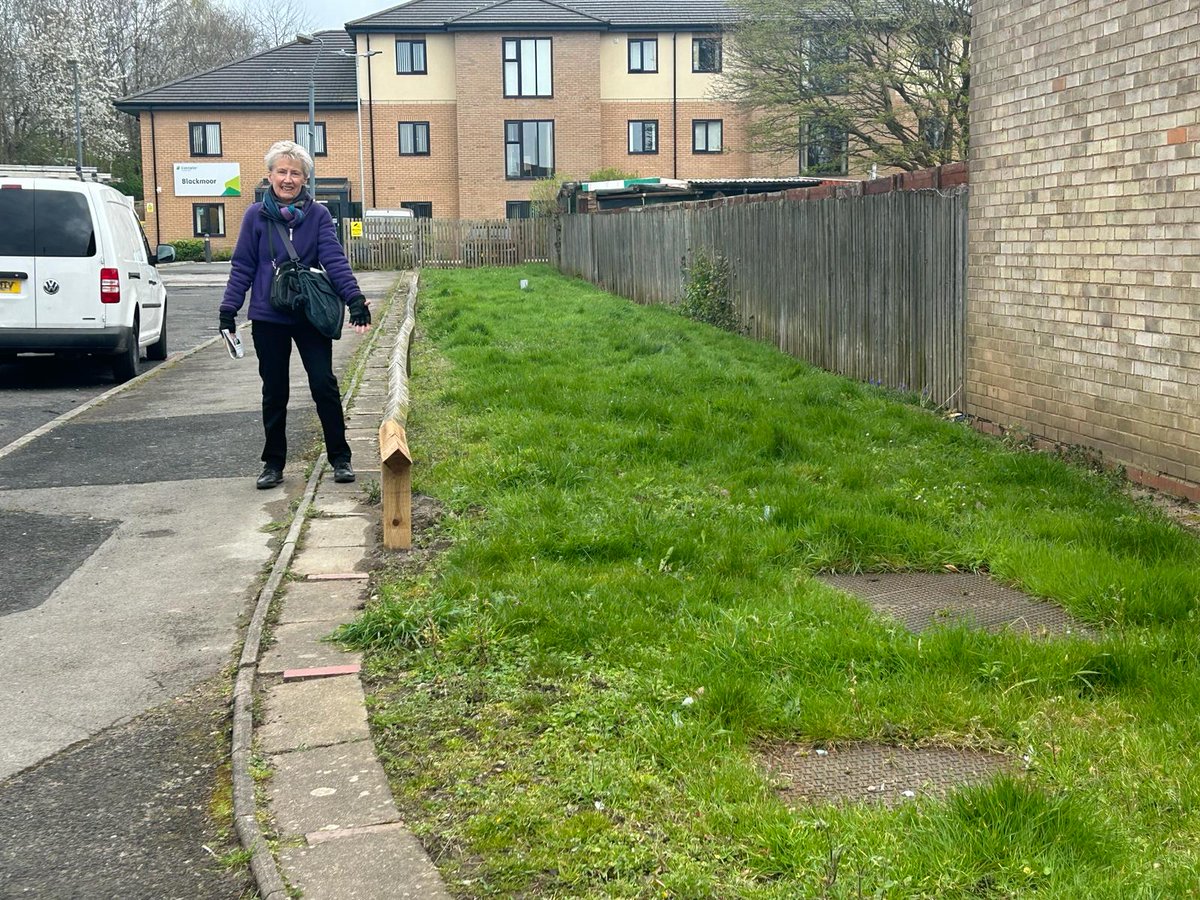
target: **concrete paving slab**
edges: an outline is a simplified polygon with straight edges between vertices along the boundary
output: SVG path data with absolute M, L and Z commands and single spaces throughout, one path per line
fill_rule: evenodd
M 341 483 L 333 481 L 331 471 L 327 471 L 320 481 L 316 495 L 318 501 L 322 496 L 337 495 L 363 495 L 363 487 L 360 481 Z
M 288 682 L 271 687 L 266 693 L 264 721 L 255 730 L 255 736 L 262 750 L 268 753 L 278 753 L 305 748 L 313 748 L 354 741 L 365 741 L 370 737 L 362 688 L 358 676 L 338 676 L 304 681 Z
M 270 757 L 274 774 L 268 783 L 267 792 L 279 833 L 284 837 L 400 821 L 383 769 L 375 757 L 370 740 L 307 750 L 299 750 Z
M 346 515 L 316 517 L 309 520 L 307 533 L 304 539 L 304 553 L 309 552 L 314 549 L 327 548 L 363 547 L 370 545 L 374 523 L 373 519 L 364 515 Z
M 293 559 L 291 567 L 292 571 L 303 576 L 322 574 L 361 572 L 367 573 L 370 569 L 370 564 L 364 547 L 360 545 L 355 547 L 320 547 L 306 548 Z
M 328 516 L 361 515 L 371 516 L 374 521 L 379 521 L 381 514 L 379 507 L 366 503 L 364 499 L 358 499 L 353 496 L 344 496 L 334 497 L 330 496 L 319 500 L 314 500 L 313 508 Z M 367 473 L 369 476 L 376 473 Z
M 337 836 L 301 847 L 281 849 L 280 857 L 290 882 L 302 890 L 306 900 L 449 900 L 450 896 L 418 840 L 402 826 L 382 826 L 345 834 L 334 832 Z
M 292 582 L 288 584 L 279 618 L 280 625 L 314 622 L 330 623 L 351 621 L 358 616 L 367 594 L 367 585 L 365 581 L 350 582 L 338 581 L 334 582 Z
M 267 674 L 280 674 L 286 669 L 333 665 L 362 664 L 362 653 L 343 651 L 336 644 L 323 640 L 341 623 L 332 621 L 312 621 L 292 624 L 280 624 L 274 630 L 275 644 L 262 654 L 259 665 L 259 672 Z

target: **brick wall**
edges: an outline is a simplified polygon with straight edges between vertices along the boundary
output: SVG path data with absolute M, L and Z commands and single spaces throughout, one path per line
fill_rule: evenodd
M 254 199 L 255 188 L 267 174 L 263 157 L 270 145 L 280 139 L 294 139 L 294 122 L 307 122 L 307 111 L 277 111 L 213 112 L 208 111 L 158 112 L 153 113 L 154 144 L 151 143 L 151 113 L 143 112 L 139 118 L 142 131 L 144 198 L 156 204 L 156 211 L 146 213 L 146 232 L 151 244 L 193 237 L 193 203 L 217 203 L 225 205 L 226 236 L 211 238 L 214 249 L 233 248 L 241 218 Z M 315 158 L 318 177 L 349 178 L 357 198 L 358 166 L 357 122 L 355 111 L 317 111 L 316 121 L 326 123 L 328 155 Z M 241 166 L 241 197 L 175 197 L 173 167 L 174 163 L 238 162 Z M 190 155 L 188 122 L 221 121 L 221 157 L 194 157 Z
M 1171 481 L 1199 496 L 1200 465 L 1200 237 L 1195 224 L 1200 211 L 1198 143 L 1200 139 L 1200 36 L 1192 0 L 1142 0 L 1136 3 L 1083 0 L 978 0 L 974 14 L 967 390 L 967 411 L 1005 427 L 1016 425 L 1054 441 L 1089 446 L 1130 467 L 1135 477 L 1161 485 Z
M 455 103 L 376 103 L 370 110 L 370 121 L 363 128 L 374 135 L 374 183 L 372 177 L 370 147 L 367 151 L 367 198 L 370 207 L 397 208 L 402 202 L 417 201 L 431 202 L 434 217 L 458 218 L 459 214 L 458 130 Z M 429 122 L 429 156 L 399 155 L 398 123 L 403 122 Z M 364 120 L 369 118 L 364 109 Z

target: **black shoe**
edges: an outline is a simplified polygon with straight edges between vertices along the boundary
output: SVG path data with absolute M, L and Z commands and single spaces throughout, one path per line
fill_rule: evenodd
M 280 485 L 283 481 L 283 474 L 281 470 L 268 466 L 266 466 L 256 480 L 256 487 L 259 489 L 268 489 Z
M 338 483 L 350 483 L 356 481 L 356 476 L 350 462 L 333 463 L 334 475 L 334 481 Z

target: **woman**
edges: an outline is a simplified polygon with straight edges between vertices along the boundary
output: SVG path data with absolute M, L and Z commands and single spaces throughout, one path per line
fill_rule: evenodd
M 235 316 L 250 289 L 249 315 L 262 385 L 262 409 L 265 440 L 261 457 L 264 467 L 255 484 L 261 490 L 281 485 L 287 456 L 286 425 L 292 343 L 298 348 L 323 430 L 326 452 L 337 482 L 355 481 L 340 399 L 340 389 L 332 368 L 332 340 L 320 334 L 302 313 L 294 315 L 274 308 L 269 301 L 275 267 L 290 258 L 280 230 L 288 233 L 302 265 L 324 268 L 335 290 L 348 304 L 350 323 L 359 334 L 367 331 L 371 322 L 370 311 L 341 246 L 327 208 L 315 202 L 305 186 L 313 171 L 313 161 L 306 149 L 290 140 L 274 143 L 265 156 L 270 186 L 261 203 L 253 203 L 245 213 L 233 256 L 230 277 L 219 309 L 220 330 L 235 330 Z

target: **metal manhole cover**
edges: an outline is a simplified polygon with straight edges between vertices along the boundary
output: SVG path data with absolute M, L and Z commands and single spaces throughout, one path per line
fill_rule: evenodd
M 860 598 L 876 611 L 898 620 L 908 629 L 917 632 L 940 626 L 963 626 L 993 632 L 1012 631 L 1034 637 L 1065 636 L 1095 637 L 1088 628 L 1058 606 L 1032 598 L 1018 591 L 996 583 L 984 576 L 960 573 L 880 573 L 857 575 L 817 575 L 826 584 Z
M 803 745 L 784 743 L 760 750 L 760 759 L 773 777 L 782 799 L 792 807 L 832 803 L 877 803 L 889 806 L 920 797 L 942 797 L 958 787 L 985 782 L 998 774 L 1015 769 L 1013 761 L 999 754 L 954 748 L 924 748 L 916 749 L 861 743 L 825 750 Z

